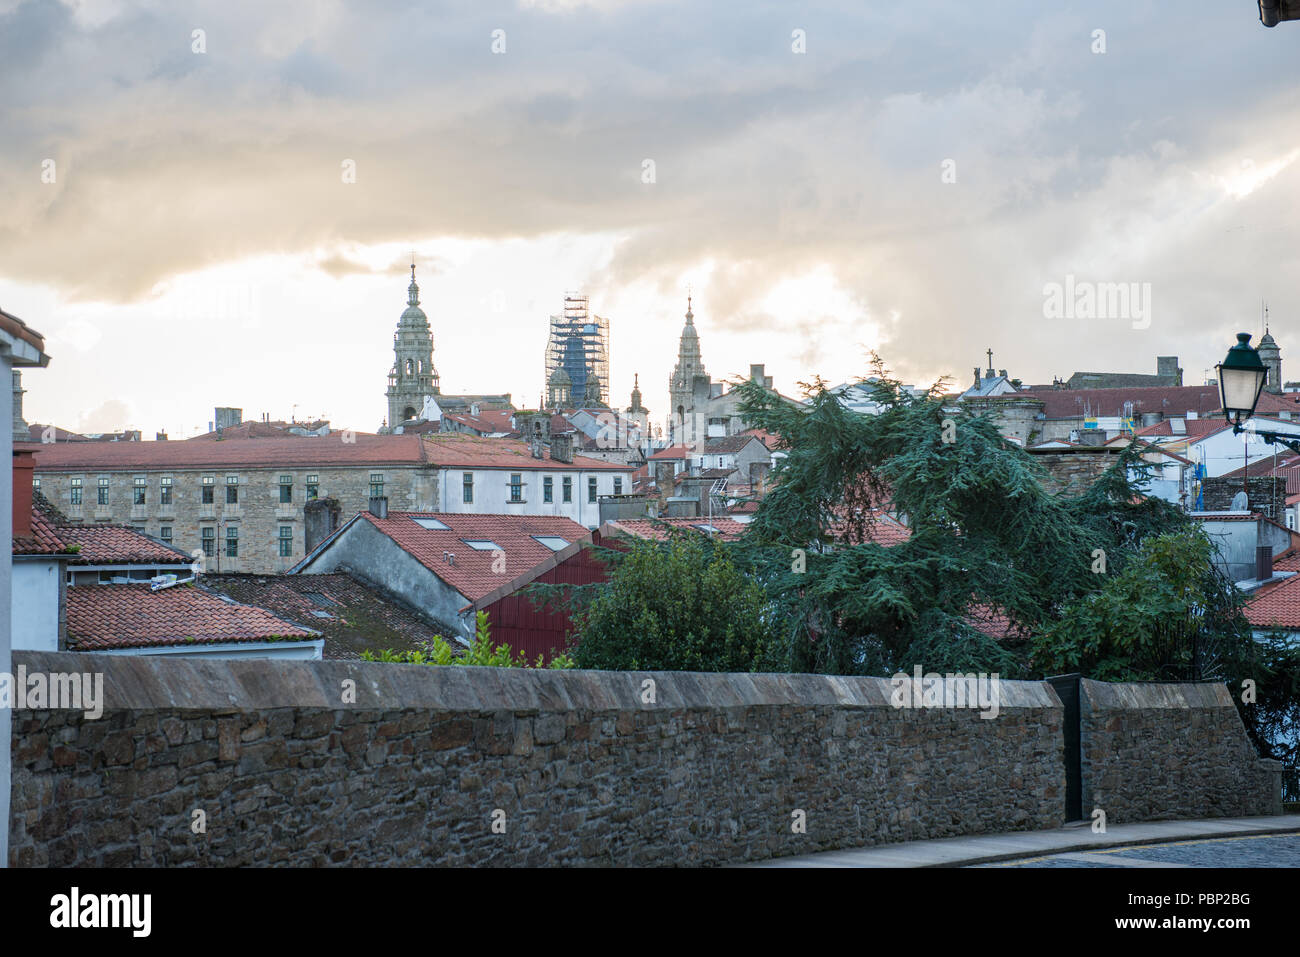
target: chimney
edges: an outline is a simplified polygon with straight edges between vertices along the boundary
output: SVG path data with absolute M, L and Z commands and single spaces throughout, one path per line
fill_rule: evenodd
M 551 445 L 551 461 L 566 463 L 573 463 L 573 438 L 572 433 L 559 433 L 552 436 Z
M 13 455 L 13 492 L 12 499 L 13 537 L 18 538 L 26 538 L 32 535 L 33 482 L 34 458 L 33 452 L 14 450 Z
M 369 502 L 368 511 L 377 518 L 385 520 L 388 516 L 388 498 L 385 496 L 369 497 Z
M 1259 544 L 1256 548 L 1256 556 L 1255 563 L 1256 567 L 1255 578 L 1260 581 L 1265 581 L 1270 579 L 1273 573 L 1272 550 L 1271 546 Z

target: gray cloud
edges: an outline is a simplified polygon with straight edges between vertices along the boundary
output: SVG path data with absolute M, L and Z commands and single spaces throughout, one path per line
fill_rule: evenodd
M 883 351 L 905 378 L 968 368 L 991 345 L 1014 374 L 1041 380 L 1081 365 L 1144 368 L 1190 339 L 1218 349 L 1230 329 L 1254 318 L 1260 296 L 1273 299 L 1275 315 L 1296 313 L 1296 172 L 1289 167 L 1256 194 L 1229 200 L 1205 180 L 1210 171 L 1251 156 L 1260 166 L 1297 147 L 1294 65 L 1300 30 L 1263 30 L 1248 4 L 1091 4 L 1085 14 L 1021 0 L 991 6 L 939 0 L 924 5 L 653 3 L 317 4 L 308 9 L 243 3 L 129 4 L 97 24 L 57 3 L 19 3 L 0 21 L 0 126 L 12 133 L 0 147 L 0 262 L 7 278 L 51 284 L 72 300 L 134 302 L 170 275 L 260 253 L 455 236 L 486 239 L 607 231 L 625 236 L 594 288 L 646 281 L 662 293 L 671 323 L 680 315 L 679 275 L 709 260 L 716 268 L 703 294 L 716 330 L 743 330 L 768 321 L 757 304 L 774 282 L 826 265 L 884 332 Z M 1042 286 L 1067 274 L 1153 283 L 1156 310 L 1150 330 L 1043 320 Z M 370 271 L 341 250 L 318 263 L 334 277 Z M 841 345 L 824 338 L 789 349 L 802 365 Z M 790 31 L 807 30 L 808 53 L 791 53 Z M 1107 53 L 1090 53 L 1092 29 L 1107 30 Z M 192 29 L 206 29 L 207 54 L 190 52 Z M 507 53 L 491 54 L 491 30 L 506 30 Z M 57 161 L 58 182 L 40 182 L 42 159 Z M 655 160 L 657 183 L 640 182 L 642 160 Z M 943 160 L 956 162 L 957 183 L 940 182 Z M 356 161 L 357 183 L 341 183 L 343 161 Z

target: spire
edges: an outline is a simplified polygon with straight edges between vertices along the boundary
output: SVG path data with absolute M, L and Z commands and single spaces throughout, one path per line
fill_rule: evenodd
M 688 285 L 688 308 L 685 317 L 688 325 L 693 324 L 692 297 L 690 288 Z
M 417 306 L 419 302 L 418 294 L 419 290 L 415 277 L 415 264 L 413 261 L 410 266 L 411 270 L 411 281 L 408 290 L 408 306 Z

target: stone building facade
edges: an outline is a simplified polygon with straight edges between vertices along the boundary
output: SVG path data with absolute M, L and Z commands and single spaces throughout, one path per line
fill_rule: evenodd
M 388 498 L 392 508 L 431 510 L 438 508 L 436 475 L 427 468 L 420 436 L 355 436 L 350 444 L 340 432 L 327 437 L 123 443 L 61 443 L 39 446 L 35 475 L 41 492 L 73 522 L 124 524 L 199 557 L 205 571 L 228 573 L 282 573 L 306 554 L 305 506 L 314 499 L 336 499 L 344 518 L 365 509 L 374 492 Z
M 385 498 L 393 511 L 566 516 L 592 529 L 599 524 L 599 498 L 631 491 L 633 466 L 570 455 L 564 462 L 544 450 L 538 458 L 524 442 L 456 434 L 362 435 L 344 432 L 325 436 L 223 440 L 207 437 L 180 442 L 62 443 L 36 445 L 35 482 L 39 490 L 73 522 L 124 524 L 192 554 L 197 550 L 205 572 L 281 574 L 303 559 L 322 533 L 319 510 L 309 504 L 328 498 L 332 517 L 325 532 L 369 507 L 370 498 Z

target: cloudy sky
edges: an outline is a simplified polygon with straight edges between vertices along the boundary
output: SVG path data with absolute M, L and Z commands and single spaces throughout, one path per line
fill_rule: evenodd
M 1284 358 L 1299 358 L 1300 22 L 1264 29 L 1252 0 L 1044 3 L 1039 0 L 796 3 L 539 0 L 458 3 L 0 1 L 0 306 L 47 335 L 51 366 L 25 374 L 27 419 L 88 431 L 129 427 L 187 436 L 206 427 L 215 405 L 242 406 L 247 417 L 329 416 L 336 425 L 372 431 L 385 414 L 385 378 L 413 249 L 444 392 L 511 392 L 519 405 L 537 402 L 548 316 L 569 289 L 583 289 L 611 323 L 612 388 L 624 406 L 636 372 L 655 420 L 662 418 L 689 284 L 707 368 L 717 380 L 763 362 L 784 392 L 816 374 L 835 382 L 863 373 L 872 348 L 907 382 L 950 375 L 963 386 L 991 347 L 995 366 L 1033 383 L 1081 370 L 1154 372 L 1156 355 L 1180 355 L 1188 383 L 1199 382 L 1240 331 L 1260 331 L 1260 302 L 1267 299 Z M 1049 316 L 1046 287 L 1125 282 L 1150 292 L 1148 315 Z

